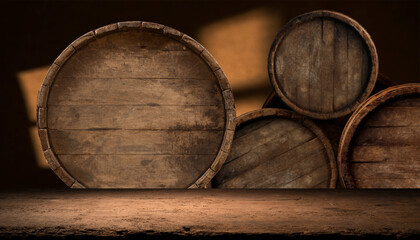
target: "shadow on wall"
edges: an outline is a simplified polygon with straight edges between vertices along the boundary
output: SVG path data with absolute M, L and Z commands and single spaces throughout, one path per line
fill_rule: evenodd
M 1 61 L 1 95 L 3 132 L 0 148 L 2 154 L 0 172 L 0 188 L 35 187 L 66 187 L 47 167 L 40 148 L 36 134 L 35 113 L 36 95 L 49 66 L 65 47 L 82 34 L 101 26 L 118 21 L 139 20 L 156 22 L 173 27 L 195 38 L 209 50 L 219 63 L 229 79 L 234 93 L 238 115 L 261 107 L 264 101 L 271 91 L 266 67 L 269 48 L 276 34 L 285 23 L 299 14 L 318 9 L 326 9 L 338 11 L 348 15 L 360 23 L 371 35 L 377 47 L 380 65 L 380 71 L 399 83 L 419 81 L 419 3 L 415 1 L 375 2 L 321 1 L 278 2 L 252 1 L 160 1 L 141 2 L 127 1 L 87 2 L 71 1 L 49 2 L 0 2 L 0 16 L 3 32 L 8 33 L 0 39 L 3 49 Z

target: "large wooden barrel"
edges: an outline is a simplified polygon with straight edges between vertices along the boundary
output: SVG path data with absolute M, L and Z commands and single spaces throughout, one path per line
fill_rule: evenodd
M 268 69 L 271 82 L 276 93 L 290 108 L 299 113 L 313 118 L 326 119 L 342 117 L 351 113 L 367 98 L 374 87 L 378 72 L 378 59 L 375 46 L 368 33 L 354 20 L 340 13 L 322 10 L 304 14 L 293 19 L 281 29 L 271 47 L 268 60 Z
M 69 45 L 53 63 L 40 89 L 38 103 L 38 121 L 39 133 L 43 149 L 50 166 L 67 185 L 73 188 L 171 188 L 201 187 L 207 184 L 219 169 L 227 157 L 233 137 L 235 112 L 232 94 L 227 80 L 222 70 L 207 50 L 190 37 L 174 29 L 155 23 L 134 21 L 116 23 L 99 28 L 84 35 Z
M 339 149 L 338 160 L 340 171 L 340 177 L 342 184 L 348 188 L 420 188 L 420 83 L 400 85 L 388 88 L 374 95 L 358 108 L 350 118 L 342 134 Z
M 267 108 L 244 114 L 237 118 L 237 127 L 229 156 L 225 163 L 212 182 L 214 188 L 335 188 L 337 177 L 336 163 L 334 153 L 328 140 L 319 128 L 310 120 L 291 111 Z

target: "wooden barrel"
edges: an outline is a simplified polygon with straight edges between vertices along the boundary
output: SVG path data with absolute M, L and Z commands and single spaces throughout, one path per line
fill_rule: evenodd
M 317 126 L 308 119 L 291 111 L 267 108 L 244 114 L 237 118 L 237 127 L 229 156 L 225 163 L 212 182 L 214 188 L 335 188 L 337 177 L 336 163 L 334 153 L 328 140 Z
M 420 84 L 408 84 L 391 87 L 374 95 L 358 108 L 350 118 L 343 132 L 339 147 L 338 160 L 340 171 L 340 178 L 343 185 L 348 188 L 420 188 Z
M 293 19 L 281 29 L 271 47 L 268 60 L 268 69 L 271 82 L 276 93 L 290 108 L 299 113 L 313 118 L 326 119 L 342 117 L 351 113 L 367 98 L 374 87 L 378 71 L 378 59 L 375 46 L 368 33 L 354 20 L 340 13 L 322 10 L 304 14 Z
M 71 188 L 172 188 L 201 187 L 207 184 L 219 169 L 227 157 L 233 137 L 235 112 L 231 90 L 223 71 L 207 50 L 190 37 L 174 29 L 155 23 L 134 21 L 116 23 L 99 28 L 84 35 L 69 45 L 53 63 L 44 81 L 39 93 L 38 106 L 38 120 L 39 134 L 45 155 L 52 169 Z

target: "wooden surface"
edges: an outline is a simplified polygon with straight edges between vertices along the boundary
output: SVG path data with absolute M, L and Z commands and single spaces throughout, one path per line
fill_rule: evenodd
M 311 119 L 323 132 L 326 136 L 330 142 L 336 156 L 337 156 L 338 152 L 338 148 L 342 132 L 346 124 L 349 119 L 350 115 L 342 117 L 333 119 Z M 279 96 L 273 91 L 267 98 L 262 107 L 263 108 L 277 108 L 282 109 L 291 110 L 291 108 L 285 104 Z M 395 81 L 380 73 L 378 73 L 378 77 L 373 90 L 372 89 L 372 93 L 377 93 L 389 87 L 393 86 L 398 85 Z
M 330 142 L 336 156 L 337 156 L 338 152 L 338 147 L 341 135 L 342 132 L 350 116 L 345 116 L 340 118 L 330 119 L 311 119 L 322 131 Z M 277 95 L 275 92 L 272 92 L 267 98 L 262 107 L 265 108 L 275 108 L 291 110 Z
M 236 119 L 237 126 L 230 153 L 225 163 L 212 182 L 214 187 L 219 188 L 335 188 L 337 177 L 336 162 L 332 148 L 328 140 L 319 128 L 313 123 L 307 119 L 290 111 L 266 108 L 242 115 Z
M 56 59 L 49 72 L 39 93 L 38 110 L 38 126 L 45 155 L 51 167 L 69 187 L 104 188 L 174 188 L 201 187 L 208 183 L 224 162 L 231 143 L 234 127 L 233 119 L 235 115 L 232 96 L 228 82 L 218 64 L 204 48 L 194 40 L 178 31 L 162 25 L 148 22 L 121 22 L 103 27 L 88 33 L 76 40 Z
M 275 91 L 287 105 L 297 112 L 314 118 L 327 119 L 341 117 L 351 113 L 364 100 L 368 97 L 374 86 L 377 77 L 378 67 L 378 61 L 375 47 L 368 33 L 354 20 L 342 14 L 329 11 L 315 11 L 294 18 L 279 32 L 270 50 L 268 66 L 270 78 Z
M 389 88 L 374 95 L 354 113 L 347 124 L 342 136 L 338 158 L 341 171 L 341 179 L 344 185 L 349 188 L 420 188 L 420 84 L 408 84 Z
M 355 191 L 307 190 L 303 191 L 293 190 L 227 190 L 212 189 L 208 190 L 176 190 L 164 191 L 108 190 L 26 191 L 0 192 L 0 238 L 33 237 L 56 238 L 96 238 L 105 237 L 141 239 L 162 236 L 167 237 L 201 237 L 214 238 L 226 236 L 242 239 L 248 236 L 258 239 L 281 237 L 297 238 L 308 237 L 347 239 L 356 236 L 372 239 L 372 237 L 418 237 L 420 233 L 420 192 L 411 190 L 392 191 L 388 190 Z

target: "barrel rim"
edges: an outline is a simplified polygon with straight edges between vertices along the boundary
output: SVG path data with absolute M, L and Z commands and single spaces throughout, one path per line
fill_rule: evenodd
M 268 69 L 270 81 L 276 93 L 290 108 L 299 113 L 313 118 L 322 119 L 329 119 L 343 117 L 353 112 L 362 102 L 368 98 L 373 89 L 376 82 L 379 67 L 377 51 L 373 41 L 367 31 L 355 20 L 341 13 L 327 10 L 318 10 L 310 12 L 298 16 L 289 21 L 279 32 L 276 36 L 270 48 L 268 59 Z M 293 27 L 302 23 L 302 22 L 309 21 L 315 18 L 319 18 L 321 17 L 326 17 L 338 20 L 350 26 L 357 31 L 360 36 L 364 41 L 368 48 L 370 57 L 370 75 L 368 83 L 366 87 L 362 93 L 354 103 L 341 110 L 326 113 L 314 112 L 300 107 L 296 104 L 289 100 L 277 83 L 277 77 L 275 71 L 275 62 L 277 49 L 283 39 Z
M 344 188 L 356 188 L 355 181 L 349 167 L 349 152 L 353 138 L 356 132 L 364 118 L 377 108 L 391 101 L 397 97 L 409 96 L 413 94 L 420 94 L 420 83 L 408 83 L 405 84 L 389 87 L 373 95 L 358 107 L 348 120 L 344 128 L 340 139 L 337 158 L 340 177 L 340 181 Z
M 126 31 L 151 32 L 164 35 L 181 43 L 187 47 L 200 57 L 209 67 L 218 81 L 218 83 L 224 104 L 225 116 L 225 130 L 219 150 L 211 166 L 191 184 L 187 188 L 201 188 L 205 187 L 219 170 L 227 158 L 233 139 L 236 113 L 232 91 L 226 76 L 218 63 L 208 51 L 198 42 L 189 36 L 175 29 L 157 23 L 142 21 L 125 21 L 111 24 L 98 28 L 83 35 L 75 40 L 61 52 L 50 67 L 48 72 L 38 93 L 37 108 L 37 122 L 38 132 L 45 157 L 50 167 L 63 182 L 68 186 L 72 188 L 87 188 L 83 184 L 77 181 L 64 167 L 61 163 L 50 144 L 50 140 L 47 122 L 48 109 L 47 105 L 50 88 L 53 84 L 56 76 L 66 61 L 72 57 L 75 52 L 81 49 L 91 42 L 110 34 Z
M 313 121 L 306 117 L 302 115 L 289 110 L 274 108 L 265 108 L 256 110 L 243 114 L 236 118 L 236 129 L 242 125 L 259 118 L 270 117 L 276 117 L 283 118 L 295 121 L 312 131 L 321 142 L 326 150 L 326 154 L 328 158 L 330 166 L 331 173 L 331 177 L 329 185 L 329 188 L 336 188 L 337 180 L 338 176 L 336 160 L 335 155 L 333 149 L 329 140 L 323 132 Z

